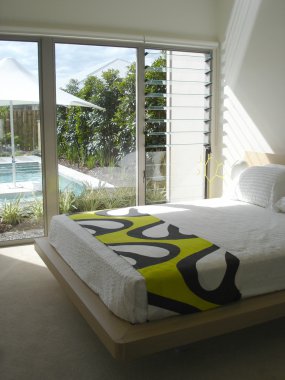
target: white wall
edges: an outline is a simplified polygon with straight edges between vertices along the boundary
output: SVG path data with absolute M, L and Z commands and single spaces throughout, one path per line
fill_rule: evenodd
M 85 31 L 87 34 L 99 32 L 114 34 L 128 34 L 151 35 L 175 38 L 182 38 L 193 40 L 217 41 L 216 6 L 216 0 L 107 0 L 1 0 L 0 9 L 0 32 L 9 30 L 19 31 L 53 30 L 70 31 L 77 35 Z
M 223 28 L 219 30 L 222 43 L 221 55 L 222 71 L 222 90 L 224 90 L 224 96 L 222 100 L 222 116 L 220 124 L 220 140 L 224 163 L 224 190 L 230 183 L 230 175 L 231 167 L 237 160 L 242 159 L 245 150 L 252 150 L 264 152 L 285 153 L 285 120 L 284 116 L 285 102 L 285 74 L 284 70 L 285 54 L 285 0 L 236 0 L 232 8 L 234 12 L 228 21 L 227 29 Z
M 234 162 L 242 157 L 244 150 L 248 149 L 280 153 L 284 153 L 285 139 L 284 113 L 285 97 L 285 77 L 284 73 L 285 51 L 285 0 L 121 0 L 0 0 L 0 32 L 15 31 L 48 33 L 53 31 L 77 35 L 83 34 L 90 35 L 98 33 L 156 36 L 166 38 L 179 38 L 189 40 L 212 41 L 221 40 L 222 88 L 225 92 L 221 104 L 223 112 L 218 128 L 218 141 L 220 146 L 214 148 L 218 165 L 224 159 L 224 175 L 226 184 L 230 175 L 230 167 Z M 221 179 L 214 186 L 213 194 L 221 193 L 222 189 Z M 233 9 L 235 15 L 230 15 Z M 218 155 L 219 149 L 222 155 Z
M 285 51 L 285 0 L 121 0 L 7 0 L 0 0 L 0 32 L 15 31 L 48 33 L 53 31 L 77 35 L 83 34 L 90 35 L 98 33 L 155 36 L 165 38 L 179 38 L 189 40 L 212 41 L 221 40 L 222 90 L 225 90 L 221 105 L 223 112 L 218 128 L 218 139 L 221 156 L 217 155 L 219 150 L 215 147 L 217 163 L 224 159 L 224 176 L 226 185 L 229 178 L 231 165 L 243 156 L 243 152 L 247 149 L 280 153 L 284 153 L 285 139 L 285 130 L 283 113 L 285 102 L 285 77 L 284 73 Z M 222 190 L 221 179 L 214 186 L 213 194 L 219 194 Z M 235 15 L 230 15 L 233 9 Z
M 228 25 L 232 10 L 235 0 L 217 0 L 217 30 L 219 38 L 220 41 L 224 41 L 225 35 Z

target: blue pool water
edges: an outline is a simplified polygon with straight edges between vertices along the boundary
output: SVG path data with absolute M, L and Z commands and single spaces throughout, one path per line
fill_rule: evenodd
M 16 163 L 16 182 L 25 182 L 29 181 L 36 182 L 40 184 L 42 180 L 42 176 L 41 165 L 39 162 L 27 162 L 25 163 Z M 82 192 L 84 188 L 83 184 L 61 175 L 59 175 L 59 188 L 61 191 L 68 190 L 73 191 L 77 196 Z M 13 182 L 12 173 L 12 164 L 0 164 L 0 184 Z M 15 194 L 9 194 L 9 196 L 6 194 L 0 194 L 0 199 L 6 199 L 11 197 L 15 198 Z
M 40 181 L 41 179 L 41 168 L 40 163 L 36 162 L 31 162 L 29 163 L 16 163 L 16 182 L 36 181 Z M 10 183 L 13 181 L 12 176 L 12 164 L 0 164 L 0 183 Z

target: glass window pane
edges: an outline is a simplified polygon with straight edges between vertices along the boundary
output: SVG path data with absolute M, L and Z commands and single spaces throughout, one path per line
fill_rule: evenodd
M 41 145 L 40 122 L 39 87 L 38 72 L 38 43 L 32 42 L 6 41 L 1 39 L 0 44 L 0 241 L 13 240 L 32 238 L 43 235 L 43 207 L 42 184 Z
M 59 164 L 58 169 L 59 175 L 60 213 L 66 213 L 129 206 L 136 205 L 136 49 L 118 47 L 70 44 L 56 44 L 57 125 L 57 147 Z M 70 94 L 77 98 L 71 99 Z
M 211 79 L 211 61 L 208 53 L 185 52 L 160 50 L 146 50 L 145 91 L 146 97 L 145 120 L 146 150 L 146 203 L 151 204 L 155 203 L 185 201 L 205 197 L 205 159 L 210 140 Z

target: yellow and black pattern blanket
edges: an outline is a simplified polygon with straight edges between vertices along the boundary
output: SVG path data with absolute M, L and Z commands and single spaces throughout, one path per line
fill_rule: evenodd
M 95 212 L 78 213 L 68 216 L 73 220 L 77 222 L 108 247 L 131 263 L 136 270 L 145 278 L 148 300 L 148 304 L 180 314 L 187 314 L 210 309 L 240 299 L 241 295 L 235 284 L 235 276 L 239 266 L 239 259 L 230 253 L 225 251 L 226 269 L 222 280 L 216 289 L 207 290 L 200 284 L 197 266 L 198 261 L 220 249 L 219 247 L 206 240 L 194 235 L 181 233 L 180 229 L 151 215 L 139 213 L 136 208 L 130 208 L 128 214 L 119 215 L 107 210 Z

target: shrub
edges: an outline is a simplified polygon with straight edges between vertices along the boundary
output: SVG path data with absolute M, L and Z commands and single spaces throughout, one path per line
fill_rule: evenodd
M 74 193 L 72 191 L 68 190 L 66 191 L 61 191 L 59 194 L 59 209 L 60 213 L 66 214 L 76 210 L 75 203 L 76 197 Z
M 43 217 L 43 203 L 42 199 L 35 199 L 30 206 L 31 210 L 32 217 L 35 219 L 39 219 Z
M 2 223 L 7 224 L 16 225 L 20 223 L 22 221 L 23 217 L 23 211 L 20 205 L 20 198 L 19 196 L 16 200 L 5 202 L 3 208 L 1 212 L 1 219 Z
M 108 188 L 102 187 L 94 189 L 86 185 L 85 188 L 81 194 L 75 198 L 74 205 L 77 211 L 87 211 L 116 208 L 132 206 L 135 205 L 136 199 L 135 188 Z
M 166 191 L 165 182 L 160 186 L 152 181 L 148 181 L 147 183 L 146 190 L 146 204 L 152 204 L 165 203 L 166 201 Z

